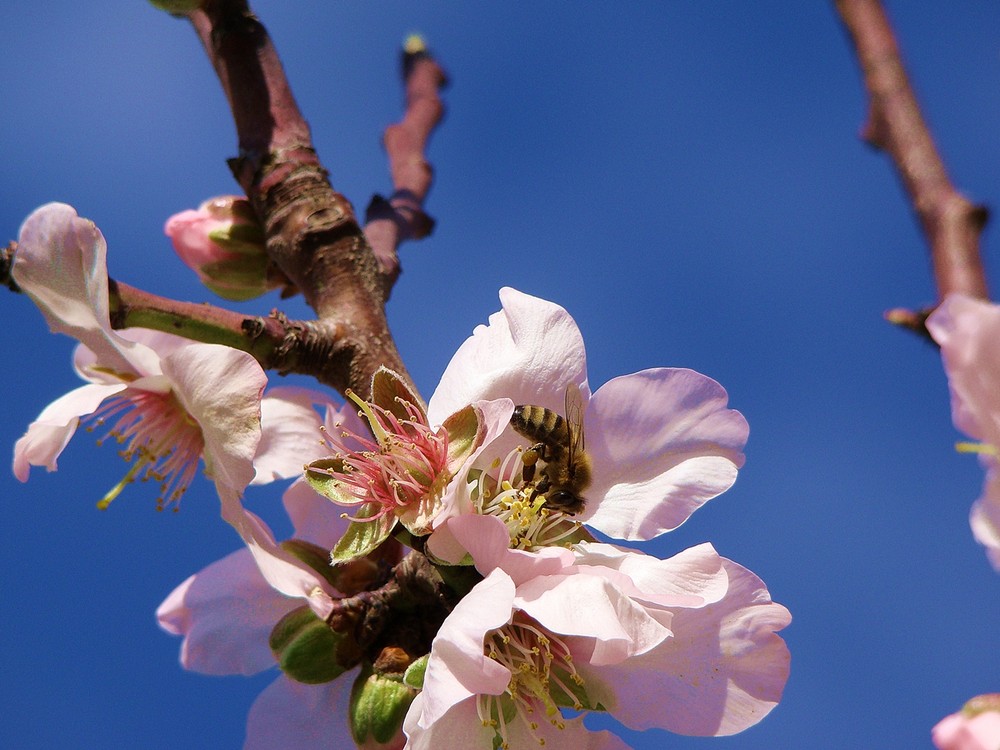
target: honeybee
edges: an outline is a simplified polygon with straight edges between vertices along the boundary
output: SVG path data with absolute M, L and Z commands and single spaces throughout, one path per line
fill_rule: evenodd
M 546 505 L 568 514 L 576 514 L 583 510 L 585 501 L 581 494 L 589 486 L 591 479 L 591 461 L 584 448 L 583 413 L 585 406 L 578 386 L 569 385 L 565 395 L 565 417 L 547 408 L 530 404 L 515 406 L 510 424 L 518 433 L 537 442 L 522 454 L 522 477 L 526 483 L 533 482 L 537 465 L 541 461 L 541 479 L 534 483 L 531 496 L 544 495 Z

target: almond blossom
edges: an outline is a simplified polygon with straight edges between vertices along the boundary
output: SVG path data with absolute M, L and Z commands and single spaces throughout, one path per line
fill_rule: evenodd
M 39 307 L 53 332 L 68 334 L 81 342 L 73 358 L 76 371 L 88 384 L 69 392 L 46 407 L 14 446 L 14 474 L 25 482 L 33 465 L 55 470 L 58 458 L 82 420 L 123 444 L 122 456 L 133 464 L 122 480 L 99 503 L 103 508 L 130 482 L 137 478 L 160 481 L 160 506 L 178 502 L 194 475 L 200 457 L 205 459 L 206 471 L 218 484 L 241 491 L 253 476 L 252 460 L 259 440 L 260 395 L 267 381 L 261 367 L 249 354 L 219 345 L 191 343 L 173 335 L 138 329 L 113 331 L 109 319 L 105 240 L 96 226 L 67 205 L 52 203 L 37 209 L 22 225 L 12 272 L 14 279 Z
M 241 505 L 241 494 L 255 475 L 253 461 L 261 440 L 261 394 L 267 382 L 263 370 L 249 354 L 219 345 L 192 343 L 172 335 L 138 329 L 114 331 L 110 323 L 105 239 L 95 225 L 66 204 L 50 203 L 34 211 L 22 226 L 11 275 L 40 308 L 52 331 L 69 335 L 81 342 L 73 359 L 77 372 L 89 383 L 57 399 L 44 410 L 14 447 L 14 474 L 25 482 L 32 464 L 56 470 L 58 457 L 83 419 L 98 429 L 107 424 L 108 435 L 125 445 L 122 456 L 133 464 L 119 483 L 99 502 L 104 508 L 135 478 L 160 481 L 160 503 L 176 505 L 194 475 L 200 457 L 220 496 L 223 517 L 240 533 L 270 584 L 285 595 L 303 597 L 320 617 L 331 609 L 331 588 L 311 569 L 279 546 L 264 523 Z
M 927 327 L 935 341 L 939 344 L 951 394 L 952 418 L 957 428 L 982 445 L 969 447 L 978 453 L 985 472 L 984 486 L 970 513 L 970 523 L 976 540 L 985 547 L 993 567 L 1000 571 L 1000 463 L 997 458 L 1000 447 L 1000 348 L 995 344 L 1000 338 L 1000 306 L 957 294 L 948 296 L 927 321 Z
M 579 544 L 575 551 L 550 549 L 545 555 L 509 551 L 496 555 L 507 532 L 495 518 L 471 517 L 459 521 L 479 566 L 500 562 L 458 605 L 442 626 L 433 645 L 422 692 L 415 700 L 404 726 L 410 749 L 448 747 L 466 750 L 493 748 L 602 746 L 608 739 L 589 735 L 580 718 L 566 719 L 560 709 L 605 711 L 634 729 L 662 728 L 684 734 L 714 736 L 734 734 L 761 720 L 777 703 L 788 675 L 789 653 L 775 632 L 789 623 L 788 610 L 771 601 L 761 581 L 747 570 L 717 555 L 710 545 L 695 547 L 665 561 L 602 544 Z M 514 563 L 514 574 L 507 574 L 504 563 Z M 499 535 L 499 545 L 485 540 Z
M 427 409 L 432 420 L 474 400 L 508 398 L 516 405 L 535 405 L 556 413 L 565 412 L 569 392 L 580 392 L 582 442 L 589 461 L 589 482 L 581 489 L 583 508 L 574 516 L 555 512 L 539 497 L 536 483 L 525 481 L 523 447 L 528 439 L 510 427 L 478 458 L 479 482 L 452 515 L 471 512 L 503 514 L 510 520 L 512 538 L 518 536 L 515 525 L 533 529 L 546 526 L 542 545 L 572 531 L 571 524 L 582 523 L 614 538 L 644 541 L 681 526 L 694 510 L 732 485 L 744 460 L 742 450 L 749 433 L 742 414 L 727 407 L 727 393 L 716 381 L 689 369 L 655 368 L 615 378 L 590 395 L 583 338 L 571 316 L 558 305 L 505 287 L 499 292 L 503 310 L 490 316 L 488 325 L 477 327 L 452 358 Z M 439 549 L 450 545 L 443 530 L 434 543 Z M 538 544 L 521 536 L 522 545 Z

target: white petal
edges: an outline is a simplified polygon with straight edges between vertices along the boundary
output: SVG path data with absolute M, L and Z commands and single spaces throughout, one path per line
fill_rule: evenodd
M 345 518 L 343 509 L 314 491 L 303 478 L 290 485 L 283 495 L 283 504 L 293 524 L 295 538 L 301 539 L 331 550 L 347 529 L 350 522 Z
M 189 578 L 172 592 L 157 609 L 158 623 L 167 631 L 184 637 L 181 652 L 181 664 L 187 669 L 207 674 L 220 675 L 235 674 L 250 675 L 275 666 L 275 660 L 268 643 L 269 636 L 277 622 L 288 612 L 301 605 L 301 601 L 283 596 L 272 588 L 261 575 L 249 551 L 242 549 L 216 562 Z
M 58 457 L 76 431 L 80 417 L 93 413 L 104 400 L 128 387 L 123 383 L 109 385 L 87 384 L 67 393 L 48 405 L 28 428 L 27 432 L 15 443 L 13 469 L 16 477 L 23 482 L 28 480 L 30 466 L 44 466 L 50 471 L 56 470 Z
M 698 609 L 677 609 L 670 623 L 675 637 L 665 640 L 658 648 L 617 665 L 594 669 L 581 664 L 581 671 L 592 671 L 596 681 L 615 687 L 616 697 L 609 713 L 627 726 L 638 729 L 657 727 L 681 734 L 700 736 L 717 736 L 734 734 L 762 720 L 779 701 L 789 672 L 789 651 L 776 632 L 791 622 L 787 609 L 771 601 L 765 585 L 748 570 L 725 559 L 730 588 L 724 601 Z M 655 706 L 642 698 L 652 695 L 659 697 Z
M 424 679 L 422 712 L 419 722 L 421 727 L 428 727 L 454 706 L 468 697 L 479 694 L 500 695 L 510 682 L 510 671 L 484 655 L 484 639 L 486 633 L 507 623 L 511 617 L 514 583 L 502 571 L 496 570 L 472 589 L 457 605 L 441 626 L 434 640 Z
M 431 424 L 439 424 L 445 417 L 476 401 L 511 398 L 515 404 L 533 404 L 563 411 L 565 387 L 571 383 L 581 386 L 586 398 L 586 363 L 583 339 L 572 317 L 558 305 L 505 287 L 500 293 L 503 310 L 490 316 L 488 326 L 478 326 L 471 337 L 462 344 L 447 367 L 428 405 L 428 416 Z
M 355 744 L 348 727 L 348 707 L 351 687 L 357 672 L 351 671 L 328 683 L 316 685 L 306 685 L 281 676 L 260 694 L 250 710 L 247 723 L 247 735 L 243 750 L 315 750 L 319 748 L 354 748 Z
M 248 547 L 262 575 L 273 588 L 289 597 L 304 599 L 321 619 L 327 617 L 332 610 L 332 595 L 336 593 L 331 586 L 314 571 L 292 555 L 282 549 L 275 539 L 271 531 L 261 519 L 244 508 L 239 496 L 230 488 L 224 485 L 217 485 L 222 507 L 222 517 L 235 528 Z
M 304 388 L 288 387 L 270 388 L 261 400 L 261 423 L 262 435 L 254 462 L 256 474 L 252 484 L 263 484 L 279 479 L 302 476 L 304 464 L 330 454 L 321 430 L 322 421 L 315 406 L 336 408 L 331 399 L 324 394 Z
M 207 472 L 216 482 L 226 484 L 240 493 L 254 477 L 253 461 L 260 439 L 260 397 L 268 379 L 252 355 L 225 346 L 209 344 L 192 344 L 175 351 L 161 361 L 163 372 L 172 382 L 177 396 L 188 412 L 200 425 L 205 444 L 204 455 Z
M 595 566 L 587 570 L 597 575 L 601 569 L 612 569 L 626 576 L 631 585 L 624 592 L 646 602 L 668 607 L 698 607 L 721 600 L 727 593 L 729 582 L 720 557 L 710 543 L 705 543 L 688 549 L 666 560 L 605 544 L 583 542 L 577 546 L 577 566 Z
M 594 640 L 588 650 L 588 661 L 593 664 L 612 664 L 620 662 L 635 654 L 644 652 L 670 637 L 671 633 L 640 604 L 626 595 L 604 577 L 579 573 L 534 578 L 518 586 L 514 604 L 552 632 L 567 636 L 577 636 Z
M 583 493 L 590 499 L 580 519 L 607 535 L 624 539 L 649 539 L 679 526 L 702 504 L 730 487 L 744 461 L 742 450 L 748 435 L 747 423 L 739 412 L 726 408 L 727 393 L 716 381 L 687 369 L 656 368 L 613 379 L 600 388 L 591 400 L 585 418 L 586 449 L 593 461 L 593 484 Z
M 12 271 L 15 280 L 40 308 L 52 331 L 72 336 L 93 351 L 104 366 L 121 373 L 146 374 L 155 371 L 156 356 L 145 347 L 133 344 L 111 330 L 108 312 L 108 284 L 105 240 L 93 222 L 79 217 L 74 209 L 66 204 L 51 203 L 38 208 L 22 223 Z

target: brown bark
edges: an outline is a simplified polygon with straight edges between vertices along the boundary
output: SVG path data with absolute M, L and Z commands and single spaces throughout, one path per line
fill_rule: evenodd
M 432 183 L 433 171 L 425 156 L 426 144 L 431 134 L 444 115 L 444 106 L 439 94 L 447 84 L 446 74 L 430 55 L 420 37 L 410 37 L 403 52 L 402 65 L 405 89 L 405 114 L 401 121 L 386 128 L 383 141 L 387 153 L 394 191 L 388 200 L 378 195 L 374 196 L 366 211 L 365 232 L 374 251 L 387 286 L 386 295 L 399 274 L 398 246 L 403 240 L 423 238 L 432 231 L 434 222 L 422 209 Z
M 347 199 L 334 190 L 314 150 L 307 124 L 298 109 L 276 51 L 265 29 L 243 0 L 210 0 L 189 16 L 215 69 L 231 107 L 239 141 L 239 156 L 230 161 L 231 169 L 253 205 L 266 231 L 268 254 L 300 291 L 318 316 L 313 331 L 324 340 L 321 379 L 342 392 L 349 388 L 368 395 L 371 376 L 380 365 L 407 375 L 388 328 L 384 307 L 391 281 L 387 281 Z
M 969 201 L 954 188 L 921 113 L 901 59 L 900 52 L 887 16 L 879 0 L 836 0 L 836 7 L 854 45 L 869 96 L 869 113 L 861 136 L 871 145 L 887 152 L 894 164 L 919 220 L 928 243 L 940 301 L 947 293 L 958 292 L 985 299 L 989 297 L 979 249 L 979 237 L 988 217 L 986 209 Z

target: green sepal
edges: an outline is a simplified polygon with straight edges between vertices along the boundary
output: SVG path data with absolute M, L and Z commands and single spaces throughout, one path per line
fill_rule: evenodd
M 344 473 L 344 459 L 333 457 L 325 457 L 314 461 L 306 465 L 304 475 L 307 482 L 316 492 L 340 505 L 352 505 L 356 502 L 357 498 L 353 493 L 345 489 L 342 482 L 329 473 Z
M 375 515 L 381 509 L 377 503 L 365 503 L 360 506 L 356 517 L 360 520 L 354 520 L 339 540 L 329 555 L 333 563 L 342 563 L 371 553 L 391 535 L 397 519 L 391 514 L 386 514 L 376 519 L 368 521 L 362 520 Z
M 246 301 L 260 296 L 268 292 L 267 272 L 269 259 L 262 254 L 258 257 L 233 257 L 203 264 L 198 268 L 197 272 L 203 284 L 220 297 L 234 301 Z
M 263 232 L 259 225 L 233 224 L 225 228 L 219 227 L 208 232 L 207 237 L 213 242 L 227 251 L 238 254 L 243 261 L 255 259 L 252 256 L 258 256 L 266 261 L 265 240 Z
M 281 669 L 290 678 L 303 684 L 320 684 L 330 682 L 349 668 L 341 663 L 338 657 L 338 651 L 346 636 L 335 632 L 306 605 L 288 613 L 277 623 L 270 634 L 269 645 Z
M 400 735 L 404 718 L 418 691 L 404 684 L 401 675 L 377 674 L 370 664 L 365 664 L 353 685 L 349 708 L 350 727 L 354 741 L 360 747 L 375 748 L 393 743 Z
M 429 654 L 425 654 L 410 664 L 406 669 L 403 675 L 403 684 L 404 684 L 414 689 L 419 690 L 423 688 L 424 679 L 429 658 Z
M 475 407 L 470 405 L 447 417 L 442 425 L 448 436 L 448 453 L 447 464 L 450 472 L 454 474 L 457 470 L 482 442 L 485 434 L 485 428 Z
M 370 402 L 391 413 L 398 419 L 407 420 L 412 419 L 400 402 L 401 401 L 409 402 L 418 408 L 421 412 L 426 413 L 426 407 L 419 395 L 412 391 L 400 375 L 384 366 L 378 369 L 372 377 L 371 396 Z

